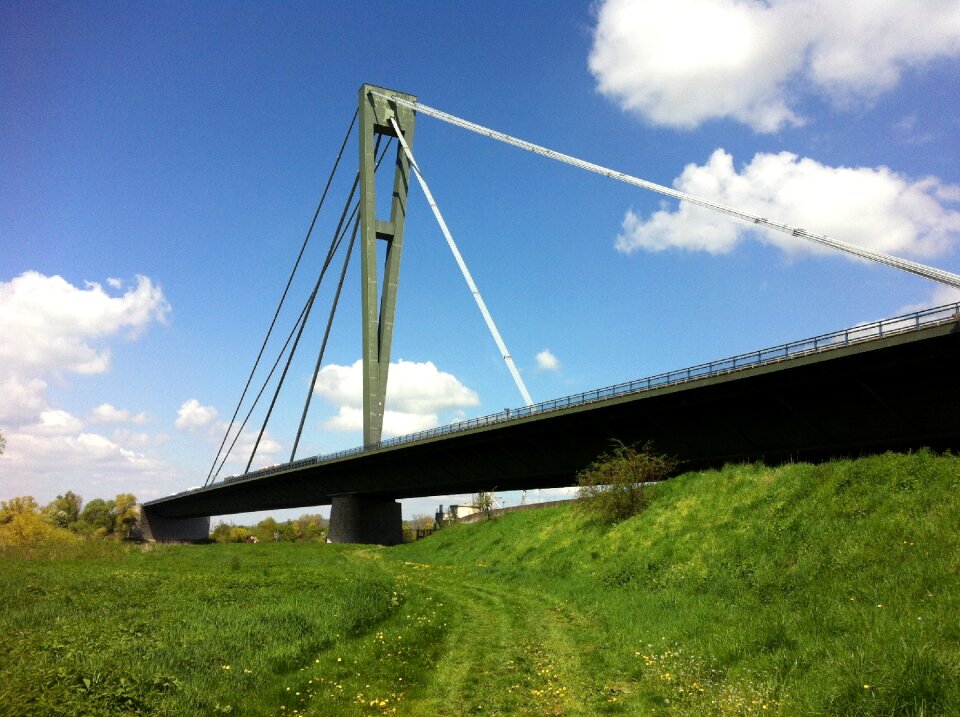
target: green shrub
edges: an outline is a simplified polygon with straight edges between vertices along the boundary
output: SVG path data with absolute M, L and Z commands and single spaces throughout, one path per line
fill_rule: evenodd
M 46 543 L 61 544 L 76 542 L 78 539 L 74 534 L 51 523 L 38 513 L 30 511 L 17 513 L 7 522 L 0 525 L 0 547 L 19 546 L 34 546 Z
M 638 449 L 636 444 L 629 446 L 615 440 L 610 451 L 601 455 L 578 475 L 580 506 L 587 513 L 606 522 L 619 522 L 643 511 L 648 502 L 648 496 L 644 483 L 660 481 L 668 477 L 678 467 L 678 460 L 655 452 L 649 442 Z

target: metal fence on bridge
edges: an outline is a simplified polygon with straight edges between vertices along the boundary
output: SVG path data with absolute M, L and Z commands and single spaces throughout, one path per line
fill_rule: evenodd
M 382 449 L 448 435 L 542 414 L 721 375 L 865 342 L 960 320 L 959 302 L 858 326 L 690 367 L 525 406 L 381 441 L 375 444 L 302 459 L 289 463 L 265 468 L 238 476 L 224 477 L 223 483 L 254 479 Z

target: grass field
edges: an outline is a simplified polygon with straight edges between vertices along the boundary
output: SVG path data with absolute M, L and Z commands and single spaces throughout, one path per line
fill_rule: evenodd
M 960 458 L 922 452 L 812 465 L 728 467 L 722 471 L 686 474 L 657 487 L 646 513 L 612 527 L 592 521 L 570 506 L 510 514 L 486 523 L 448 528 L 416 544 L 391 548 L 305 544 L 142 546 L 89 542 L 59 548 L 5 549 L 0 555 L 0 715 L 232 714 L 247 715 L 593 715 L 960 715 Z

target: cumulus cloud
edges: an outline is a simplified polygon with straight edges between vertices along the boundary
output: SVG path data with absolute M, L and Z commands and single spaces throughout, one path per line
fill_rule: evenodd
M 218 416 L 218 412 L 216 408 L 212 406 L 204 406 L 196 399 L 189 399 L 182 404 L 178 411 L 178 416 L 175 422 L 176 428 L 182 431 L 191 432 L 195 432 L 200 431 L 214 424 Z
M 832 167 L 786 152 L 774 154 L 759 153 L 738 172 L 731 155 L 718 148 L 704 165 L 689 164 L 672 184 L 681 191 L 751 213 L 885 253 L 927 258 L 946 252 L 960 235 L 960 212 L 948 207 L 960 188 L 929 178 L 913 181 L 885 167 L 874 168 Z M 811 252 L 825 253 L 833 250 L 799 238 L 739 221 L 681 201 L 676 209 L 665 206 L 647 218 L 628 210 L 615 246 L 626 254 L 640 249 L 658 251 L 674 248 L 718 254 L 732 251 L 736 244 L 750 235 L 790 253 Z
M 108 403 L 103 403 L 96 407 L 91 414 L 91 420 L 97 423 L 127 423 L 139 425 L 145 424 L 149 422 L 149 418 L 144 411 L 134 415 L 129 409 L 119 409 Z
M 46 397 L 47 383 L 40 378 L 22 378 L 15 375 L 7 375 L 0 380 L 0 393 L 3 397 L 0 407 L 0 420 L 6 426 L 23 424 L 32 420 L 48 405 Z
M 99 283 L 86 282 L 83 287 L 74 286 L 61 277 L 29 271 L 0 284 L 0 416 L 7 439 L 3 491 L 7 495 L 32 494 L 43 500 L 63 491 L 65 476 L 86 485 L 106 483 L 104 495 L 134 479 L 171 474 L 165 462 L 144 450 L 148 445 L 142 434 L 115 433 L 112 439 L 86 427 L 86 420 L 58 406 L 50 396 L 66 374 L 99 374 L 110 370 L 110 342 L 120 339 L 135 340 L 151 323 L 165 321 L 170 309 L 161 289 L 147 277 L 139 276 L 127 291 L 120 279 L 107 279 L 106 290 Z M 89 422 L 139 424 L 147 421 L 147 415 L 103 403 L 88 413 Z
M 453 375 L 439 370 L 432 362 L 414 362 L 402 360 L 390 364 L 383 428 L 385 435 L 402 435 L 438 426 L 440 411 L 479 405 L 479 398 L 475 391 L 465 386 Z M 330 430 L 362 430 L 362 361 L 358 360 L 350 366 L 328 365 L 320 369 L 315 386 L 315 392 L 339 408 L 339 413 L 324 424 Z
M 545 349 L 536 354 L 536 361 L 538 369 L 546 371 L 560 371 L 560 363 L 558 358 L 548 349 Z
M 273 438 L 269 431 L 265 431 L 259 442 L 254 462 L 251 466 L 251 471 L 277 462 L 277 456 L 282 450 L 281 444 Z M 238 439 L 226 463 L 235 468 L 244 468 L 256 442 L 258 431 L 245 430 Z M 217 441 L 221 438 L 226 429 L 226 424 L 218 424 Z
M 938 285 L 933 290 L 928 298 L 923 301 L 901 307 L 897 314 L 905 314 L 923 310 L 925 309 L 960 303 L 960 289 L 955 288 L 943 285 Z
M 0 282 L 0 313 L 5 319 L 0 325 L 0 361 L 8 368 L 35 372 L 95 374 L 108 371 L 111 351 L 103 345 L 104 340 L 123 331 L 134 339 L 153 321 L 165 321 L 170 309 L 161 289 L 146 276 L 137 276 L 137 286 L 118 296 L 109 295 L 99 283 L 87 282 L 83 289 L 74 286 L 59 276 L 46 276 L 30 270 L 8 282 Z
M 175 427 L 179 430 L 202 440 L 214 451 L 223 444 L 226 450 L 230 451 L 225 462 L 227 472 L 244 469 L 255 444 L 257 447 L 255 461 L 250 470 L 277 462 L 275 456 L 283 451 L 283 447 L 271 434 L 269 430 L 265 431 L 257 444 L 259 428 L 252 429 L 248 428 L 239 433 L 240 421 L 231 426 L 228 438 L 224 443 L 229 424 L 225 421 L 219 420 L 219 410 L 211 405 L 203 405 L 196 399 L 188 399 L 182 403 L 177 412 Z M 217 460 L 218 464 L 223 458 L 222 454 Z
M 129 491 L 133 479 L 149 479 L 151 483 L 158 477 L 168 478 L 171 470 L 161 458 L 137 448 L 99 434 L 85 431 L 76 419 L 69 425 L 57 422 L 64 417 L 47 415 L 41 422 L 7 434 L 7 451 L 2 460 L 6 465 L 3 491 L 10 495 L 35 495 L 44 501 L 69 488 L 76 490 L 81 487 L 74 481 L 81 481 L 86 486 L 98 491 L 101 497 L 108 497 L 121 490 Z
M 601 92 L 624 108 L 660 125 L 691 128 L 711 119 L 728 118 L 743 122 L 759 132 L 771 132 L 805 121 L 796 106 L 802 92 L 821 93 L 839 106 L 868 101 L 897 85 L 904 69 L 922 66 L 938 58 L 960 56 L 960 8 L 954 0 L 919 0 L 913 3 L 878 3 L 871 0 L 771 0 L 767 3 L 744 0 L 606 0 L 599 4 L 589 67 Z

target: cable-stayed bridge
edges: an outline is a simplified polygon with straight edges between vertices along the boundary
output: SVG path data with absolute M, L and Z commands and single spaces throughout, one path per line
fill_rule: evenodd
M 341 246 L 348 245 L 310 388 L 319 370 L 354 245 L 359 245 L 363 313 L 364 445 L 350 451 L 295 460 L 310 401 L 309 391 L 289 463 L 250 472 L 256 446 L 242 476 L 217 477 L 267 384 L 242 419 L 238 418 L 293 278 L 292 274 L 204 487 L 144 504 L 145 530 L 157 539 L 206 538 L 210 515 L 331 504 L 331 538 L 343 542 L 397 542 L 400 534 L 400 498 L 469 492 L 569 486 L 580 471 L 615 439 L 627 443 L 652 441 L 658 450 L 678 456 L 688 469 L 746 460 L 813 460 L 893 449 L 960 449 L 960 388 L 953 377 L 960 355 L 960 303 L 910 314 L 627 383 L 537 404 L 532 400 L 413 156 L 413 129 L 418 111 L 541 155 L 940 282 L 960 288 L 959 275 L 862 248 L 704 200 L 534 145 L 427 107 L 408 95 L 364 84 L 358 110 L 360 165 L 315 287 L 269 376 L 287 359 L 259 434 L 263 434 L 321 283 Z M 411 177 L 417 179 L 524 402 L 520 408 L 386 441 L 381 437 L 408 191 Z M 377 173 L 395 139 L 389 218 L 377 218 Z M 352 129 L 353 122 L 331 174 L 331 181 Z M 386 245 L 383 257 L 378 259 L 379 243 Z

